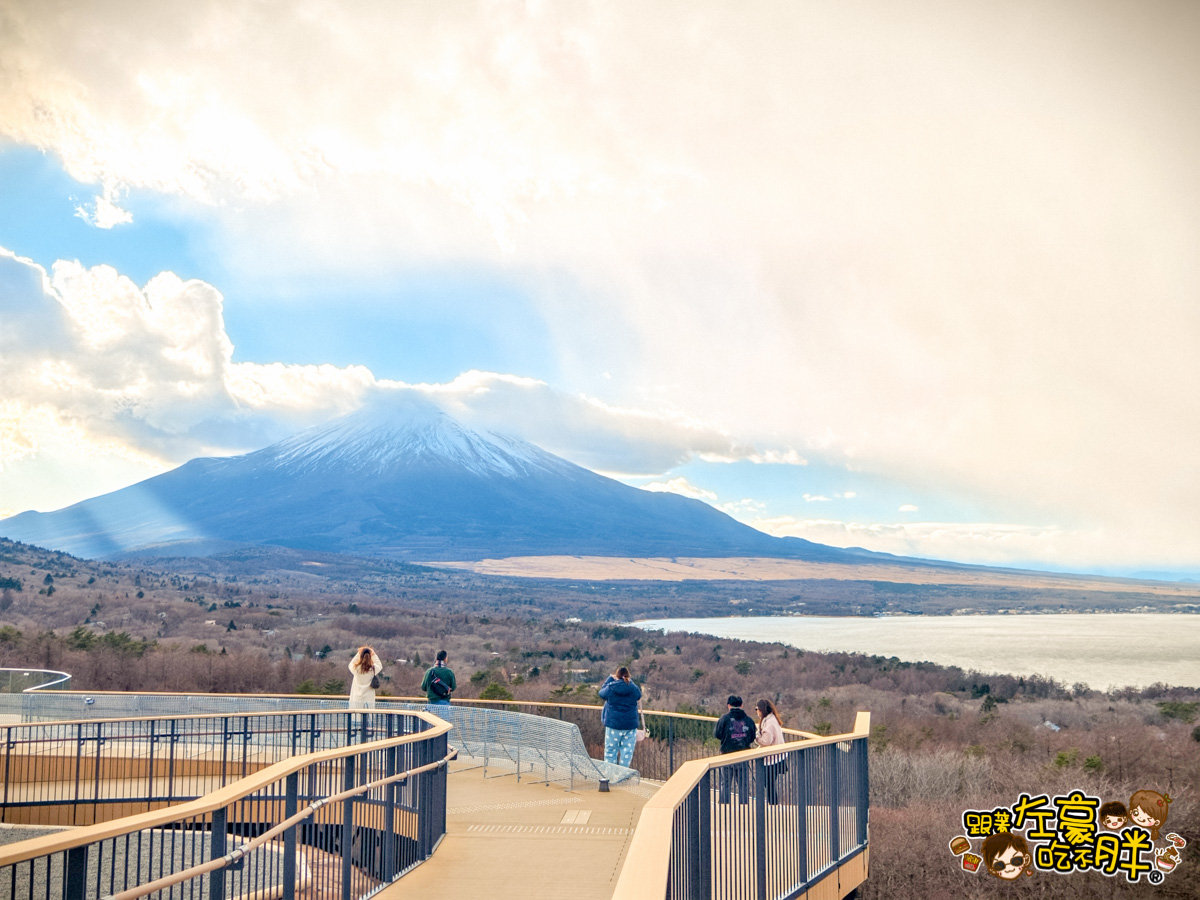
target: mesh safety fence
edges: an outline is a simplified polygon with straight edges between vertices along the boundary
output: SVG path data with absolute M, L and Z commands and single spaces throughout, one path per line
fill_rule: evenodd
M 561 784 L 571 788 L 605 780 L 614 785 L 635 786 L 640 779 L 637 770 L 591 758 L 577 724 L 569 721 L 493 707 L 474 707 L 460 704 L 436 705 L 381 699 L 379 709 L 426 710 L 454 725 L 449 742 L 479 765 L 517 774 L 518 778 Z M 0 717 L 10 722 L 69 721 L 84 719 L 147 717 L 346 709 L 346 699 L 246 695 L 82 693 L 57 691 L 50 693 L 0 695 Z

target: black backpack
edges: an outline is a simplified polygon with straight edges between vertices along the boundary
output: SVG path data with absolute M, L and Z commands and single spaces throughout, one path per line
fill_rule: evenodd
M 433 694 L 444 699 L 450 697 L 451 693 L 451 688 L 436 675 L 432 677 L 430 684 L 430 689 Z

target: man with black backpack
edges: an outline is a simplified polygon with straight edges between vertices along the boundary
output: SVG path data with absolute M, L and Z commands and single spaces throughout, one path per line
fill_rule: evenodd
M 451 700 L 451 694 L 456 688 L 456 682 L 454 673 L 447 665 L 447 651 L 439 650 L 436 656 L 436 664 L 426 671 L 420 688 L 425 691 L 429 705 L 448 705 Z
M 756 727 L 752 718 L 746 714 L 742 708 L 742 699 L 735 695 L 730 695 L 727 700 L 728 712 L 719 719 L 714 730 L 714 735 L 721 743 L 720 749 L 722 754 L 737 752 L 750 748 L 756 736 Z M 720 803 L 729 803 L 731 787 L 736 785 L 740 803 L 749 803 L 748 784 L 748 769 L 746 763 L 738 763 L 721 768 Z

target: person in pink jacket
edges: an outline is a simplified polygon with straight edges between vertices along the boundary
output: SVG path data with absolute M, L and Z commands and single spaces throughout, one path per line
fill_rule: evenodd
M 374 678 L 382 669 L 382 663 L 371 647 L 365 646 L 359 648 L 348 667 L 353 676 L 349 697 L 349 709 L 361 708 L 370 709 L 375 708 L 375 690 L 371 685 Z
M 768 699 L 761 699 L 755 704 L 760 720 L 757 739 L 759 747 L 781 745 L 785 742 L 778 713 L 773 703 Z M 776 785 L 776 778 L 787 771 L 787 762 L 783 753 L 769 756 L 764 759 L 765 791 L 768 804 L 778 804 Z

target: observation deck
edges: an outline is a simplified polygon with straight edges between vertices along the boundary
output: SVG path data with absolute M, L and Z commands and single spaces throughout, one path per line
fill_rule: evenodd
M 4 742 L 0 823 L 47 829 L 42 835 L 0 848 L 0 896 L 6 900 L 135 900 L 141 896 L 262 900 L 396 900 L 408 896 L 559 898 L 838 898 L 852 895 L 868 874 L 867 714 L 861 712 L 852 733 L 830 737 L 791 732 L 787 746 L 712 757 L 712 718 L 646 711 L 649 738 L 638 745 L 631 770 L 594 759 L 600 740 L 598 708 L 563 704 L 465 701 L 429 714 L 421 701 L 381 699 L 376 711 L 346 711 L 344 699 L 258 695 L 88 694 L 58 690 L 0 696 L 0 736 Z
M 485 775 L 481 767 L 457 761 L 451 764 L 448 788 L 446 836 L 430 859 L 378 894 L 380 900 L 401 900 L 406 897 L 431 896 L 474 898 L 572 898 L 576 900 L 604 900 L 613 896 L 617 879 L 642 809 L 658 787 L 643 781 L 639 787 L 600 793 L 593 784 L 587 790 L 565 791 L 559 787 L 516 781 L 514 775 Z

